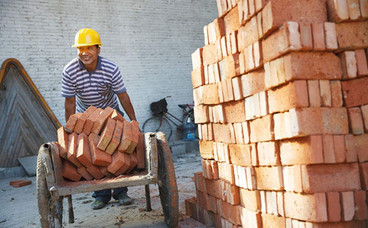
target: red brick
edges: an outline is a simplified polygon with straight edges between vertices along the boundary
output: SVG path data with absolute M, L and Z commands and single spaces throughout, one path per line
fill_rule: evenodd
M 239 28 L 238 33 L 238 41 L 239 51 L 242 51 L 247 47 L 258 41 L 259 37 L 258 36 L 258 30 L 257 21 L 256 17 L 254 17 L 243 26 Z
M 32 184 L 32 181 L 30 180 L 17 180 L 13 181 L 10 181 L 9 184 L 15 188 L 26 186 Z
M 237 39 L 237 35 L 238 31 L 235 31 L 230 34 L 231 44 L 231 48 L 232 52 L 230 53 L 235 54 L 238 52 L 238 51 L 237 45 L 238 46 L 237 42 L 238 44 Z M 220 42 L 219 43 L 220 45 Z
M 272 166 L 276 165 L 280 165 L 280 158 L 278 144 L 279 143 L 272 141 L 268 142 L 263 142 L 257 143 L 257 152 L 260 166 L 266 166 L 270 165 Z
M 213 132 L 215 141 L 219 142 L 230 143 L 235 143 L 235 139 L 234 142 L 232 138 L 231 138 L 229 125 L 221 124 L 213 124 Z
M 367 220 L 368 218 L 368 210 L 366 201 L 367 199 L 367 192 L 365 191 L 357 191 L 354 196 L 355 202 L 355 207 L 356 209 L 354 218 L 357 220 Z
M 362 17 L 366 18 L 367 16 L 368 18 L 368 2 L 365 1 L 365 0 L 361 0 L 359 1 L 360 3 L 360 8 Z
M 78 166 L 77 171 L 85 180 L 92 180 L 94 177 L 89 174 L 86 168 L 82 166 L 83 167 L 79 167 Z
M 286 82 L 286 78 L 284 62 L 284 58 L 280 58 L 267 63 L 266 62 L 264 66 L 265 70 L 265 87 L 267 88 L 271 88 L 285 83 Z
M 273 30 L 277 28 L 285 22 L 288 21 L 304 22 L 315 23 L 319 23 L 327 21 L 326 15 L 327 15 L 325 3 L 317 0 L 309 1 L 306 0 L 298 1 L 299 4 L 295 4 L 295 2 L 291 0 L 277 0 L 275 1 L 269 1 L 264 8 L 262 12 L 263 22 L 263 31 L 265 35 L 269 33 Z
M 301 167 L 298 165 L 294 166 L 284 166 L 282 170 L 283 172 L 283 180 L 284 188 L 286 191 L 301 192 L 302 192 L 302 186 Z
M 291 108 L 304 107 L 309 107 L 308 100 L 308 95 L 307 84 L 305 80 L 299 80 L 291 82 L 286 85 L 273 90 L 269 90 L 267 94 L 268 98 L 269 109 L 270 113 L 279 112 L 285 111 Z M 284 99 L 279 99 L 282 97 Z
M 192 78 L 192 82 L 193 88 L 196 88 L 200 86 L 204 85 L 204 70 L 202 65 L 201 67 L 199 67 L 193 70 L 191 74 Z
M 321 98 L 320 94 L 319 81 L 317 80 L 309 80 L 307 81 L 308 87 L 308 93 L 309 97 L 310 107 L 320 107 L 321 105 Z
M 359 0 L 348 0 L 348 5 L 349 17 L 351 20 L 355 20 L 361 17 L 359 4 Z
M 97 148 L 103 151 L 105 151 L 111 140 L 113 136 L 114 131 L 116 123 L 116 121 L 110 118 L 108 119 L 103 131 L 102 131 L 100 139 L 97 145 Z M 109 154 L 111 154 L 110 152 Z
M 136 168 L 137 164 L 137 157 L 136 152 L 132 153 L 130 155 L 130 161 L 128 169 L 124 172 L 128 174 L 130 173 Z
M 337 222 L 341 221 L 341 213 L 340 196 L 338 192 L 327 192 L 327 196 L 328 214 L 328 221 L 333 222 Z
M 341 62 L 342 60 L 343 74 L 343 78 L 345 79 L 352 78 L 356 78 L 357 76 L 357 64 L 356 60 L 355 53 L 354 51 L 345 51 L 340 54 Z
M 346 153 L 352 153 L 353 155 L 357 153 L 359 162 L 363 162 L 368 161 L 368 153 L 366 153 L 366 148 L 368 148 L 368 134 L 361 134 L 363 135 L 358 135 L 354 136 L 349 140 L 347 140 L 350 135 L 346 136 L 346 143 L 348 152 Z
M 78 136 L 78 147 L 76 153 L 76 157 L 81 164 L 85 167 L 88 167 L 92 165 L 92 161 L 90 152 L 89 145 L 88 136 L 87 136 L 83 133 Z
M 248 188 L 247 178 L 246 167 L 239 166 L 233 165 L 234 171 L 235 185 L 239 187 L 246 188 Z
M 359 50 L 355 50 L 355 54 L 356 58 L 357 66 L 358 75 L 360 76 L 364 76 L 368 75 L 368 66 L 367 61 L 366 54 L 364 50 L 365 49 L 357 49 Z
M 312 26 L 313 42 L 313 46 L 314 50 L 325 50 L 326 48 L 325 44 L 325 40 L 323 24 L 321 23 L 313 23 Z
M 319 82 L 321 101 L 321 105 L 324 107 L 331 107 L 332 103 L 332 98 L 330 84 L 329 80 L 320 80 Z
M 95 121 L 91 130 L 91 132 L 96 134 L 100 134 L 101 131 L 103 127 L 107 121 L 111 116 L 113 112 L 114 109 L 110 108 L 111 107 L 106 107 L 100 114 L 96 121 Z
M 243 124 L 242 122 L 243 131 L 244 143 L 249 143 L 250 138 L 249 137 L 249 126 L 248 122 L 244 122 Z
M 252 142 L 267 141 L 272 140 L 274 139 L 273 124 L 272 115 L 268 115 L 263 117 L 262 117 L 252 121 L 250 121 L 250 141 Z
M 348 110 L 350 127 L 352 134 L 357 135 L 362 134 L 364 133 L 364 129 L 362 115 L 361 111 L 359 107 L 355 107 L 353 108 L 349 108 Z
M 262 48 L 263 52 L 262 55 L 265 62 L 272 60 L 292 50 L 299 50 L 302 48 L 301 43 L 298 23 L 294 22 L 287 22 L 282 25 L 280 29 L 262 41 Z
M 218 59 L 217 60 L 216 49 L 216 45 L 214 44 L 210 44 L 203 47 L 203 65 L 205 66 L 216 63 Z
M 334 135 L 333 137 L 334 151 L 336 163 L 341 163 L 345 161 L 346 157 L 345 150 L 346 152 L 345 140 L 345 136 L 343 135 Z
M 259 211 L 260 209 L 260 198 L 259 191 L 251 191 L 241 188 L 239 188 L 240 199 L 240 203 L 241 205 L 249 210 L 254 211 Z
M 249 15 L 251 17 L 254 15 L 255 11 L 255 3 L 254 1 L 256 0 L 248 0 Z
M 66 159 L 67 158 L 68 144 L 68 134 L 65 130 L 63 126 L 59 128 L 58 127 L 57 133 L 58 137 L 59 149 L 59 156 Z
M 340 22 L 341 21 L 350 19 L 349 18 L 349 14 L 347 0 L 328 0 L 327 3 L 327 4 L 329 19 L 332 21 Z
M 199 144 L 200 153 L 202 158 L 207 159 L 213 159 L 214 157 L 214 153 L 213 142 L 211 141 L 200 141 Z
M 321 79 L 319 80 L 328 79 L 340 79 L 342 75 L 340 59 L 336 55 L 332 53 L 324 52 L 295 52 L 285 56 L 284 59 L 285 72 L 285 76 L 287 81 L 299 79 Z
M 198 220 L 197 209 L 196 205 L 197 203 L 195 198 L 193 197 L 194 198 L 185 199 L 185 207 L 186 215 L 187 215 L 196 220 Z
M 101 179 L 105 176 L 104 175 L 97 166 L 92 165 L 92 166 L 87 167 L 88 174 L 89 172 L 96 180 Z
M 282 167 L 279 166 L 275 167 L 255 167 L 255 171 L 257 184 L 257 189 L 268 190 L 282 190 L 283 188 L 282 173 L 281 168 Z
M 329 22 L 325 22 L 324 25 L 324 33 L 326 48 L 328 50 L 334 50 L 338 49 L 338 46 L 336 32 L 336 27 L 335 23 Z
M 112 155 L 112 163 L 107 166 L 107 170 L 111 173 L 115 174 L 117 176 L 123 173 L 129 168 L 130 164 L 130 158 L 129 154 L 121 152 L 117 152 Z
M 215 26 L 214 22 L 212 22 L 207 25 L 208 39 L 208 44 L 214 43 L 216 40 L 216 35 Z
M 77 168 L 70 162 L 66 160 L 63 160 L 63 164 L 62 169 L 63 177 L 64 177 L 72 181 L 78 181 L 80 180 L 82 176 L 77 172 Z
M 233 165 L 221 162 L 219 163 L 218 164 L 219 178 L 229 183 L 234 185 L 235 183 L 234 174 Z
M 202 87 L 203 91 L 203 103 L 206 104 L 218 104 L 219 102 L 218 96 L 217 95 L 216 97 L 218 88 L 217 89 L 217 84 L 211 84 L 209 85 L 205 85 Z
M 146 153 L 144 133 L 140 133 L 138 143 L 136 148 L 137 156 L 137 169 L 145 169 L 146 167 L 146 163 L 145 165 L 146 159 Z
M 120 143 L 121 139 L 122 132 L 124 123 L 122 121 L 118 120 L 117 119 L 116 124 L 111 141 L 109 143 L 105 151 L 107 153 L 111 155 L 112 154 L 113 154 L 118 147 Z
M 350 134 L 345 136 L 346 154 L 346 161 L 349 162 L 356 162 L 358 159 L 358 150 L 360 146 L 361 145 L 356 145 L 356 142 L 355 142 L 358 137 L 361 137 L 359 136 L 354 136 Z
M 332 107 L 341 107 L 343 106 L 342 89 L 341 84 L 339 80 L 330 80 L 331 98 L 331 103 Z
M 73 132 L 78 119 L 82 114 L 83 113 L 74 113 L 76 114 L 72 114 L 69 118 L 66 123 L 65 130 L 69 133 Z
M 286 218 L 267 214 L 262 214 L 262 227 L 266 228 L 279 227 L 286 227 Z
M 200 105 L 196 106 L 194 106 L 195 123 L 205 123 L 209 122 L 208 106 Z
M 282 192 L 277 192 L 277 200 L 278 214 L 283 217 L 285 216 L 284 207 L 284 193 Z
M 208 45 L 209 43 L 208 29 L 208 25 L 205 25 L 203 28 L 204 37 L 205 45 Z
M 362 77 L 364 78 L 359 78 L 342 82 L 342 86 L 344 101 L 346 107 L 351 107 L 363 105 L 368 103 L 368 96 L 366 96 L 366 91 L 368 87 L 368 78 L 366 77 Z
M 237 6 L 233 8 L 229 11 L 229 13 L 224 16 L 224 22 L 225 34 L 229 34 L 234 31 L 239 29 L 238 28 L 240 27 L 240 23 L 238 13 L 238 8 Z
M 231 102 L 230 102 L 223 105 L 225 116 L 227 122 L 244 122 L 245 120 L 245 111 L 244 100 L 241 101 Z
M 193 179 L 196 189 L 196 190 L 206 193 L 205 179 L 202 174 L 202 172 L 197 172 L 192 174 L 194 175 Z
M 132 128 L 131 137 L 131 142 L 129 146 L 128 147 L 126 152 L 132 154 L 135 149 L 138 143 L 140 131 L 139 128 L 139 124 L 136 120 L 132 120 L 131 123 Z
M 241 221 L 242 227 L 253 227 L 258 228 L 262 227 L 262 220 L 261 215 L 259 212 L 255 212 L 248 210 L 245 208 L 241 207 L 241 213 L 240 218 L 241 216 Z
M 232 205 L 224 201 L 221 201 L 221 215 L 226 219 L 235 224 L 239 225 L 241 224 L 240 217 L 241 210 L 241 206 L 237 205 Z
M 68 146 L 67 159 L 75 165 L 75 166 L 79 167 L 83 166 L 82 165 L 78 160 L 76 157 L 77 155 L 78 139 L 78 135 L 74 132 L 72 132 L 68 137 Z
M 234 98 L 235 100 L 239 100 L 243 98 L 241 84 L 241 77 L 236 77 L 232 78 L 232 83 L 234 94 Z
M 119 145 L 118 150 L 120 152 L 126 152 L 132 141 L 132 130 L 132 124 L 127 121 L 125 121 L 123 125 L 123 129 L 122 134 L 121 141 Z
M 231 164 L 242 166 L 251 166 L 252 163 L 251 158 L 251 152 L 252 148 L 250 145 L 240 144 L 229 144 L 229 149 Z
M 342 204 L 343 214 L 343 220 L 346 221 L 352 221 L 355 213 L 354 192 L 343 192 L 341 193 L 342 197 L 342 201 L 341 199 Z
M 366 35 L 368 32 L 368 26 L 366 25 L 366 21 L 357 21 L 359 22 L 340 23 L 336 24 L 336 30 L 339 47 L 341 49 L 354 49 L 363 48 L 367 47 L 368 41 L 368 36 Z
M 363 118 L 364 127 L 366 133 L 368 130 L 368 105 L 364 105 L 362 107 L 361 105 L 361 109 Z
M 341 191 L 358 190 L 361 188 L 359 176 L 359 169 L 357 164 L 351 163 L 345 163 L 347 164 L 316 165 L 312 165 L 302 166 L 303 191 L 307 193 L 323 192 L 334 191 Z
M 104 152 L 97 148 L 97 144 L 99 141 L 99 137 L 97 134 L 93 133 L 92 132 L 89 136 L 89 141 L 90 149 L 92 160 L 93 165 L 104 166 L 108 166 L 111 162 L 111 155 L 108 154 Z
M 91 131 L 95 121 L 96 121 L 100 114 L 103 110 L 104 109 L 98 108 L 87 118 L 87 119 L 83 129 L 83 133 L 86 133 L 84 134 L 89 135 Z
M 88 118 L 97 108 L 93 106 L 91 106 L 81 115 L 80 115 L 74 128 L 74 131 L 78 134 L 82 133 L 83 131 L 84 126 Z
M 221 180 L 215 180 L 205 179 L 206 190 L 208 194 L 216 198 L 221 199 L 222 197 L 222 191 L 221 184 Z
M 323 135 L 322 137 L 323 141 L 323 145 L 324 161 L 326 163 L 336 163 L 335 153 L 334 151 L 334 147 L 333 136 L 331 135 Z
M 313 44 L 312 29 L 311 24 L 304 23 L 300 23 L 299 26 L 300 26 L 300 30 L 301 44 L 303 50 L 312 50 L 313 48 Z
M 275 191 L 267 191 L 266 194 L 267 213 L 270 214 L 276 215 L 277 217 L 277 195 Z
M 327 214 L 327 205 L 325 193 L 306 194 L 302 194 L 287 192 L 284 193 L 285 205 L 285 213 L 286 217 L 292 218 L 300 220 L 316 222 L 326 222 L 328 217 Z
M 118 119 L 121 123 L 122 122 L 126 121 L 124 117 L 115 109 L 114 108 L 113 114 L 112 112 L 111 118 L 117 121 Z
M 231 54 L 227 57 L 225 58 L 226 64 L 226 75 L 225 73 L 226 78 L 231 78 L 240 74 L 239 63 L 239 54 L 237 53 L 235 54 Z M 230 82 L 231 84 L 231 81 Z
M 201 67 L 202 65 L 203 67 L 202 60 L 202 54 L 203 50 L 202 48 L 198 48 L 194 53 L 193 52 L 191 56 L 192 58 L 192 62 L 193 70 L 194 70 Z
M 225 202 L 229 203 L 233 205 L 238 205 L 240 202 L 239 189 L 240 188 L 234 185 L 229 184 L 225 182 L 223 182 L 223 192 L 224 192 L 222 200 L 227 201 Z
M 107 170 L 107 167 L 103 166 L 99 166 L 96 168 L 98 168 L 102 175 L 107 176 L 105 177 L 111 178 L 115 177 L 115 175 L 111 173 Z

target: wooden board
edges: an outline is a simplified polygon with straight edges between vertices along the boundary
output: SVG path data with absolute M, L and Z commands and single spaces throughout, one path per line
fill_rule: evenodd
M 2 65 L 0 73 L 0 167 L 13 167 L 19 165 L 18 158 L 29 156 L 36 155 L 40 146 L 44 143 L 51 141 L 55 141 L 57 137 L 56 131 L 60 124 L 22 66 L 16 59 L 8 59 Z

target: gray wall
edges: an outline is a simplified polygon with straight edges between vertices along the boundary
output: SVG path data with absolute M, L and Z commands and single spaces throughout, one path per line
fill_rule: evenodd
M 216 0 L 130 0 L 120 1 L 116 0 L 96 1 L 90 0 L 74 1 L 68 0 L 60 1 L 0 0 L 0 37 L 1 43 L 0 60 L 1 64 L 6 58 L 16 58 L 21 62 L 35 84 L 61 123 L 65 125 L 64 114 L 64 99 L 60 96 L 61 74 L 64 65 L 76 56 L 76 49 L 71 47 L 74 41 L 75 34 L 81 27 L 91 27 L 99 32 L 102 40 L 102 45 L 101 55 L 115 62 L 121 69 L 129 95 L 135 108 L 138 120 L 142 125 L 144 120 L 150 116 L 149 104 L 168 95 L 169 111 L 180 117 L 180 110 L 176 104 L 183 103 L 192 103 L 191 72 L 191 54 L 199 47 L 204 45 L 203 26 L 214 20 L 217 16 Z

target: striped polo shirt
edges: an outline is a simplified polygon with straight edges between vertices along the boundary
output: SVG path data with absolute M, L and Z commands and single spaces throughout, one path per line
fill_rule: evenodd
M 118 107 L 118 100 L 116 94 L 120 94 L 126 91 L 121 73 L 116 64 L 105 58 L 98 56 L 98 61 L 96 69 L 92 72 L 88 71 L 80 60 L 76 58 L 66 65 L 63 71 L 62 80 L 62 89 L 61 93 L 64 98 L 76 97 L 76 112 L 83 112 L 91 105 L 103 109 L 107 107 L 116 108 Z

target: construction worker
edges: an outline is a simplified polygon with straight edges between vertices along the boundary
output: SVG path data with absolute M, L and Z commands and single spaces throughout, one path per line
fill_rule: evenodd
M 125 87 L 121 73 L 117 65 L 105 58 L 100 56 L 101 43 L 99 34 L 94 30 L 90 28 L 83 28 L 76 33 L 74 47 L 77 47 L 78 56 L 70 62 L 64 67 L 62 78 L 62 96 L 65 97 L 65 121 L 67 121 L 71 115 L 76 112 L 81 113 L 85 111 L 89 106 L 93 106 L 104 109 L 108 106 L 117 110 L 124 116 L 123 112 L 119 109 L 118 100 L 119 100 L 124 110 L 131 120 L 136 120 L 135 112 Z M 128 189 L 125 187 L 114 189 L 112 194 L 111 189 L 97 191 L 92 194 L 95 200 L 91 205 L 93 209 L 101 209 L 110 201 L 111 197 L 119 201 L 119 205 L 128 205 L 132 203 L 132 199 L 127 194 Z

